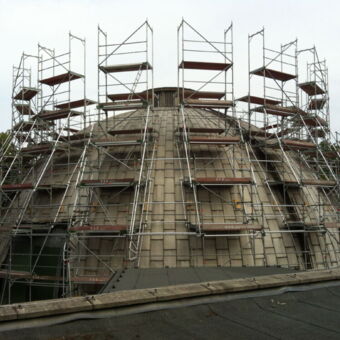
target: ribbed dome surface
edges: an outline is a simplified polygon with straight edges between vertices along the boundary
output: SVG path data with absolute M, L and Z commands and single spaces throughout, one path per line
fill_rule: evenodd
M 295 186 L 294 170 L 300 169 L 300 176 L 306 180 L 315 178 L 312 171 L 298 165 L 297 152 L 287 151 L 284 157 L 277 150 L 270 148 L 253 148 L 249 142 L 243 140 L 242 136 L 246 131 L 246 125 L 229 118 L 226 123 L 217 113 L 198 109 L 185 109 L 184 114 L 187 128 L 224 128 L 224 133 L 205 133 L 203 138 L 239 137 L 239 141 L 232 145 L 189 144 L 189 174 L 183 139 L 183 116 L 177 108 L 159 108 L 150 112 L 148 127 L 151 128 L 142 176 L 144 181 L 138 202 L 135 230 L 139 237 L 140 246 L 133 265 L 144 267 L 232 266 L 284 266 L 304 268 L 324 268 L 338 263 L 337 236 L 327 233 L 311 232 L 303 236 L 297 232 L 299 222 L 311 226 L 318 225 L 319 211 L 315 211 L 321 200 L 329 207 L 329 198 L 320 191 L 317 186 Z M 84 269 L 81 275 L 108 275 L 108 267 L 119 268 L 132 264 L 128 261 L 129 236 L 114 237 L 104 236 L 82 240 L 86 247 L 78 243 L 76 250 L 84 256 L 74 257 Z M 90 163 L 98 166 L 87 166 L 83 178 L 94 180 L 123 179 L 137 181 L 140 167 L 141 146 L 115 146 L 106 148 L 105 153 L 93 148 L 89 155 Z M 91 199 L 87 224 L 92 225 L 111 225 L 130 226 L 134 195 L 133 187 L 116 189 L 108 188 L 93 189 L 97 192 Z M 111 118 L 107 123 L 108 130 L 124 130 L 143 129 L 147 110 L 140 110 Z M 196 198 L 190 185 L 189 176 L 194 180 L 246 179 L 247 183 L 228 185 L 196 185 Z M 109 137 L 112 141 L 137 140 L 142 134 L 129 134 L 128 138 L 117 135 Z M 278 183 L 283 181 L 292 182 L 292 190 L 283 193 Z M 189 138 L 202 137 L 203 133 L 189 132 Z M 98 131 L 93 131 L 93 141 L 102 139 Z M 295 232 L 288 232 L 287 223 L 291 221 L 296 221 L 292 225 Z M 332 220 L 331 211 L 325 210 L 325 220 Z M 298 209 L 288 206 L 286 195 Z M 201 228 L 200 234 L 197 226 L 200 222 Z M 269 163 L 265 159 L 275 161 Z
M 55 218 L 52 229 L 45 228 L 50 235 L 61 233 L 64 237 L 49 237 L 47 246 L 56 247 L 63 252 L 70 280 L 76 288 L 80 282 L 79 291 L 93 291 L 90 282 L 104 284 L 117 269 L 137 266 L 141 268 L 223 266 L 277 266 L 305 268 L 326 268 L 338 265 L 339 238 L 333 226 L 336 216 L 331 194 L 317 183 L 312 169 L 301 165 L 298 151 L 276 149 L 274 144 L 262 144 L 258 136 L 254 147 L 254 139 L 248 137 L 248 124 L 210 110 L 170 107 L 159 107 L 152 110 L 142 109 L 114 116 L 93 125 L 86 130 L 87 139 L 71 142 L 71 158 L 67 170 L 63 151 L 54 154 L 50 169 L 46 171 L 40 185 L 54 185 L 52 192 L 37 190 L 34 195 L 34 209 L 27 209 L 23 222 L 27 219 L 44 230 L 44 225 Z M 9 213 L 14 222 L 18 208 L 25 199 L 25 191 L 16 196 L 17 201 Z M 3 240 L 3 251 L 9 244 Z M 259 131 L 253 126 L 251 131 Z

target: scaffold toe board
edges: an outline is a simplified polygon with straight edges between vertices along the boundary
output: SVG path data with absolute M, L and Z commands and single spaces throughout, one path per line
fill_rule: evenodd
M 103 139 L 101 140 L 96 140 L 94 144 L 98 146 L 104 147 L 123 146 L 125 147 L 130 146 L 137 146 L 142 144 L 142 141 L 140 140 L 107 140 Z
M 143 63 L 123 64 L 115 65 L 103 66 L 99 66 L 99 69 L 105 73 L 127 72 L 143 70 L 152 70 L 152 67 L 150 63 L 146 62 L 141 62 Z
M 13 98 L 13 99 L 18 100 L 28 101 L 32 99 L 39 93 L 39 89 L 35 88 L 27 87 L 23 87 Z
M 281 103 L 281 101 L 265 98 L 254 96 L 250 96 L 246 95 L 248 96 L 244 96 L 236 100 L 239 101 L 240 101 L 253 104 L 264 105 L 270 104 L 271 105 L 276 105 Z
M 9 184 L 3 185 L 0 187 L 2 191 L 14 191 L 29 190 L 34 188 L 34 187 L 33 183 L 23 183 L 19 184 Z
M 136 101 L 113 102 L 103 103 L 99 104 L 98 107 L 102 109 L 104 111 L 113 111 L 128 110 L 132 110 L 141 108 L 145 107 L 145 103 L 141 101 L 136 100 Z
M 217 63 L 213 62 L 193 61 L 183 61 L 179 64 L 179 68 L 188 69 L 204 70 L 219 71 L 226 71 L 233 65 L 230 63 Z
M 205 91 L 197 91 L 186 89 L 184 91 L 184 98 L 187 99 L 189 98 L 194 99 L 220 99 L 226 95 L 224 92 Z
M 308 114 L 304 111 L 296 107 L 285 107 L 277 105 L 272 105 L 269 104 L 262 106 L 251 109 L 251 111 L 259 112 L 264 113 L 280 116 L 284 117 L 293 116 L 297 114 L 303 115 L 307 115 Z
M 300 88 L 310 96 L 325 94 L 325 91 L 314 81 L 309 81 L 311 82 L 306 82 L 298 84 L 299 88 Z
M 96 102 L 92 100 L 85 98 L 86 99 L 82 99 L 64 103 L 56 105 L 55 108 L 60 109 L 71 109 L 88 106 L 96 104 Z
M 84 232 L 94 234 L 110 234 L 125 233 L 128 229 L 129 225 L 84 225 L 80 226 L 71 227 L 69 231 L 76 232 Z
M 281 81 L 288 81 L 296 78 L 297 76 L 295 75 L 286 73 L 268 68 L 264 66 L 250 72 L 251 74 L 273 79 Z
M 61 109 L 59 110 L 45 110 L 41 113 L 39 114 L 39 118 L 40 118 L 44 120 L 49 120 L 51 121 L 65 118 L 70 117 L 82 115 L 83 113 L 81 112 L 68 109 Z
M 184 102 L 185 105 L 200 108 L 229 108 L 233 106 L 234 105 L 232 101 L 224 100 L 209 100 L 191 99 L 185 99 Z
M 309 104 L 308 107 L 309 110 L 319 110 L 323 109 L 326 103 L 326 100 L 323 98 L 319 98 L 321 99 L 311 99 Z
M 136 129 L 131 129 L 113 130 L 108 130 L 107 132 L 112 135 L 118 135 L 135 134 L 143 134 L 145 130 L 147 133 L 151 133 L 155 130 L 153 128 L 149 127 L 145 129 L 144 128 Z
M 141 100 L 146 100 L 148 95 L 146 90 L 145 92 L 135 93 L 126 93 L 108 94 L 107 96 L 110 100 L 114 101 L 129 100 L 134 100 L 138 99 Z
M 83 75 L 70 71 L 66 72 L 66 73 L 58 75 L 51 77 L 45 79 L 39 80 L 39 82 L 46 85 L 53 86 L 61 84 L 67 82 L 79 79 L 84 77 Z
M 236 144 L 240 143 L 240 137 L 220 137 L 216 138 L 204 137 L 200 137 L 196 136 L 198 137 L 190 137 L 189 139 L 189 143 L 192 144 L 198 144 L 200 145 L 204 144 L 219 145 L 229 145 Z
M 190 133 L 201 133 L 216 134 L 220 134 L 224 132 L 226 130 L 222 128 L 200 128 L 190 127 L 186 127 L 186 129 L 185 130 Z M 183 132 L 184 130 L 184 128 L 183 127 L 179 127 L 178 130 L 179 132 Z
M 221 178 L 201 177 L 196 177 L 198 178 L 193 178 L 192 181 L 196 186 L 223 186 L 244 185 L 248 185 L 253 183 L 252 179 L 251 178 L 243 177 L 235 177 Z M 189 181 L 184 181 L 187 182 Z
M 19 113 L 23 115 L 28 115 L 32 116 L 35 115 L 35 112 L 34 112 L 29 104 L 15 104 L 14 106 Z
M 93 187 L 99 187 L 97 188 L 106 187 L 118 187 L 116 188 L 123 187 L 127 187 L 134 186 L 135 184 L 135 179 L 133 178 L 125 178 L 121 179 L 109 179 L 87 180 L 83 180 L 80 182 L 80 186 Z

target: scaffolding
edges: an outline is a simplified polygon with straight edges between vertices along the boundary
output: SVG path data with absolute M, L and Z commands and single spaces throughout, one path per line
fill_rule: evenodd
M 51 247 L 51 243 L 57 243 L 64 238 L 67 224 L 67 213 L 64 206 L 65 199 L 69 193 L 71 181 L 76 169 L 71 160 L 76 147 L 84 138 L 86 108 L 95 102 L 86 99 L 85 72 L 85 40 L 69 33 L 69 46 L 65 53 L 56 54 L 54 50 L 38 45 L 38 55 L 34 56 L 24 54 L 18 67 L 14 68 L 13 87 L 13 105 L 12 128 L 8 142 L 2 150 L 2 156 L 6 156 L 10 149 L 12 160 L 1 178 L 1 194 L 8 199 L 2 203 L 1 225 L 3 230 L 2 247 L 3 256 L 9 251 L 9 259 L 1 275 L 6 278 L 2 291 L 2 301 L 11 301 L 12 290 L 17 291 L 24 285 L 28 291 L 27 295 L 30 300 L 39 289 L 58 289 L 60 283 L 58 278 L 61 271 L 60 261 L 61 255 L 59 250 L 55 253 L 49 253 L 56 247 Z M 76 64 L 73 59 L 75 42 L 79 44 L 78 52 L 83 58 L 76 58 Z M 7 176 L 14 171 L 14 166 L 19 169 L 15 179 L 11 179 Z M 33 66 L 26 67 L 28 58 L 33 61 Z M 80 73 L 73 71 L 74 67 L 80 68 Z M 59 163 L 60 159 L 64 160 L 64 164 Z M 54 264 L 47 266 L 46 262 Z
M 98 109 L 99 120 L 107 119 L 110 112 L 114 114 L 118 111 L 144 108 L 148 106 L 153 106 L 154 100 L 153 84 L 154 80 L 153 71 L 153 31 L 147 20 L 138 27 L 126 38 L 121 42 L 109 43 L 107 34 L 98 25 Z
M 272 197 L 272 202 L 277 206 L 282 218 L 282 228 L 292 234 L 294 242 L 301 245 L 300 259 L 306 268 L 312 267 L 316 260 L 312 258 L 313 233 L 330 234 L 329 238 L 338 237 L 338 233 L 331 228 L 327 228 L 329 220 L 338 221 L 337 209 L 331 201 L 332 195 L 338 190 L 339 178 L 335 165 L 330 162 L 325 149 L 330 148 L 338 159 L 336 147 L 328 138 L 329 130 L 328 78 L 325 60 L 320 62 L 315 48 L 302 50 L 298 50 L 297 40 L 284 44 L 277 50 L 265 46 L 265 29 L 248 36 L 248 82 L 249 90 L 248 95 L 237 99 L 248 104 L 248 127 L 247 132 L 252 143 L 254 158 L 262 163 L 266 175 L 265 182 Z M 303 62 L 306 66 L 305 81 L 299 83 L 300 69 Z M 301 55 L 311 51 L 312 61 L 301 60 Z
M 256 180 L 245 140 L 236 119 L 234 92 L 233 41 L 233 25 L 231 24 L 224 32 L 222 41 L 210 41 L 184 19 L 178 29 L 178 96 L 179 100 L 177 136 L 177 144 L 178 156 L 181 160 L 182 180 L 182 194 L 184 217 L 187 231 L 191 233 L 190 252 L 196 256 L 201 253 L 203 257 L 208 257 L 205 245 L 223 238 L 225 244 L 231 244 L 238 240 L 250 247 L 252 255 L 255 251 L 255 239 L 260 237 L 263 230 L 263 208 L 256 196 Z
M 98 97 L 97 114 L 91 117 L 92 126 L 79 168 L 75 184 L 76 195 L 70 213 L 68 229 L 68 238 L 64 248 L 65 273 L 63 286 L 65 295 L 72 295 L 82 290 L 81 283 L 77 278 L 81 277 L 85 284 L 96 284 L 107 281 L 110 276 L 115 274 L 119 267 L 136 264 L 139 260 L 141 236 L 145 227 L 146 206 L 150 187 L 150 170 L 157 132 L 152 128 L 154 99 L 153 82 L 153 31 L 147 20 L 121 42 L 109 42 L 107 34 L 98 26 Z M 137 110 L 135 114 L 131 115 L 131 110 Z M 96 160 L 90 155 L 96 153 Z M 108 172 L 112 177 L 108 178 Z
M 233 27 L 232 23 L 224 32 L 222 41 L 217 41 L 208 40 L 202 34 L 186 21 L 183 18 L 177 30 L 177 56 L 178 70 L 177 75 L 179 103 L 186 107 L 213 109 L 220 110 L 225 113 L 234 106 L 234 86 L 233 63 Z
M 220 40 L 210 40 L 183 18 L 177 30 L 177 87 L 154 88 L 153 30 L 147 20 L 119 42 L 111 42 L 106 32 L 98 26 L 97 102 L 86 97 L 86 40 L 69 33 L 68 47 L 64 54 L 38 44 L 38 55 L 23 54 L 19 66 L 13 69 L 12 130 L 1 149 L 0 195 L 1 199 L 1 253 L 2 303 L 49 297 L 64 297 L 98 292 L 110 278 L 118 278 L 126 267 L 242 266 L 281 266 L 302 269 L 339 266 L 340 190 L 339 182 L 340 166 L 339 141 L 331 132 L 329 116 L 328 72 L 326 61 L 320 60 L 315 48 L 299 50 L 297 40 L 281 45 L 276 51 L 266 45 L 264 28 L 248 37 L 248 94 L 236 100 L 234 94 L 234 63 L 233 24 L 223 31 Z

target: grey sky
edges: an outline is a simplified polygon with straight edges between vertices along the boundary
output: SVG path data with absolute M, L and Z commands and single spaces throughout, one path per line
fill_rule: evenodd
M 283 1 L 271 0 L 181 0 L 162 1 L 148 0 L 111 1 L 101 0 L 64 0 L 54 1 L 14 0 L 10 1 L 0 0 L 0 44 L 1 48 L 0 61 L 0 132 L 10 128 L 11 112 L 11 99 L 12 65 L 18 64 L 22 51 L 29 53 L 37 53 L 37 42 L 62 52 L 67 49 L 67 35 L 69 31 L 87 39 L 88 98 L 97 99 L 96 71 L 97 55 L 97 27 L 98 23 L 108 33 L 110 41 L 120 41 L 147 17 L 155 33 L 155 86 L 176 86 L 176 30 L 182 16 L 203 34 L 212 39 L 222 39 L 224 30 L 233 20 L 234 26 L 234 36 L 235 92 L 237 97 L 247 94 L 247 36 L 265 26 L 266 32 L 266 43 L 268 47 L 279 48 L 280 44 L 298 38 L 300 48 L 316 46 L 320 57 L 327 59 L 329 69 L 331 118 L 332 130 L 340 130 L 340 69 L 339 65 L 340 55 L 340 21 L 338 17 L 340 12 L 340 2 L 336 0 L 287 0 Z

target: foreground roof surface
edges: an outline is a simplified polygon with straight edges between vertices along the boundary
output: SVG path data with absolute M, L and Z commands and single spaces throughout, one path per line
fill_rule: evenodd
M 24 329 L 18 329 L 1 333 L 1 339 L 12 339 L 20 335 L 20 339 L 114 339 L 208 339 L 323 339 L 339 339 L 340 335 L 339 319 L 340 315 L 340 287 L 336 286 L 302 291 L 291 292 L 280 295 L 250 297 L 231 301 L 224 301 L 193 306 L 178 306 L 171 309 L 121 316 L 99 316 L 95 319 L 88 319 L 92 316 L 84 314 L 84 320 L 78 320 L 53 326 Z
M 338 339 L 340 335 L 340 270 L 336 269 L 319 271 L 291 272 L 277 268 L 259 268 L 258 274 L 252 267 L 252 272 L 247 275 L 247 268 L 235 268 L 229 274 L 229 279 L 189 284 L 179 284 L 163 287 L 125 290 L 91 296 L 0 306 L 0 325 L 1 339 L 136 339 L 140 338 L 151 339 L 318 339 L 324 338 Z M 221 277 L 223 272 L 212 271 L 202 268 L 186 274 L 193 279 L 196 275 L 196 281 L 200 281 L 204 275 L 211 278 Z M 143 272 L 137 269 L 135 285 L 149 287 L 141 278 Z M 160 277 L 169 272 L 161 270 Z M 177 268 L 173 273 L 173 278 L 178 272 Z

